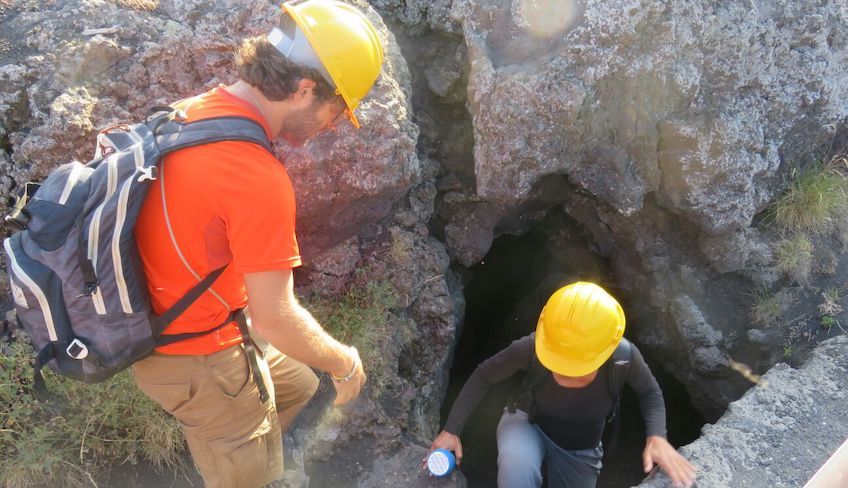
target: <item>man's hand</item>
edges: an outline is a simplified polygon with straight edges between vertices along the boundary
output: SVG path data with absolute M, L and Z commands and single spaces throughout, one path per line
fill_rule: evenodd
M 689 487 L 695 482 L 695 468 L 681 455 L 668 442 L 665 438 L 658 436 L 651 436 L 647 438 L 645 450 L 643 452 L 643 465 L 645 473 L 650 472 L 656 462 L 662 470 L 672 481 L 675 487 Z
M 342 405 L 356 398 L 359 394 L 362 387 L 367 380 L 362 363 L 357 350 L 351 346 L 349 349 L 350 360 L 344 362 L 349 365 L 344 372 L 332 372 L 333 377 L 333 384 L 336 390 L 336 398 L 333 405 Z M 338 381 L 334 378 L 343 378 L 351 372 L 353 370 L 353 376 L 349 379 L 345 381 Z
M 446 431 L 442 431 L 435 439 L 432 444 L 430 450 L 433 450 L 441 448 L 454 452 L 456 460 L 456 464 L 460 466 L 463 456 L 462 445 L 459 436 L 450 433 Z M 422 468 L 426 470 L 426 457 L 422 462 Z

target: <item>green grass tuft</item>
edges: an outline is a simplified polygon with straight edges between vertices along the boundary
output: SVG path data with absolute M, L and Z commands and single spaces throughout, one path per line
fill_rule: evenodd
M 837 320 L 834 316 L 828 315 L 823 315 L 820 322 L 822 327 L 825 328 L 829 332 L 833 326 L 838 324 Z
M 772 205 L 768 214 L 769 218 L 779 228 L 786 231 L 817 234 L 835 230 L 848 212 L 848 179 L 842 172 L 832 165 L 816 165 L 804 171 L 790 183 L 787 189 Z
M 800 284 L 804 285 L 809 284 L 812 272 L 812 244 L 810 240 L 806 235 L 801 234 L 797 234 L 781 241 L 777 246 L 775 250 L 775 265 L 778 270 Z

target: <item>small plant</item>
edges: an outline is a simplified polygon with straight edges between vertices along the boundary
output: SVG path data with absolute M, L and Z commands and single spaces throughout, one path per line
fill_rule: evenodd
M 821 317 L 821 326 L 827 329 L 828 333 L 833 326 L 839 324 L 836 318 L 830 315 L 825 315 Z
M 785 345 L 783 349 L 783 354 L 784 358 L 789 358 L 793 354 L 794 350 L 793 346 L 789 345 Z
M 793 279 L 800 284 L 808 284 L 810 280 L 812 268 L 812 244 L 810 240 L 806 235 L 801 234 L 797 234 L 780 242 L 775 250 L 775 263 L 778 270 Z
M 839 292 L 839 288 L 835 287 L 828 287 L 823 293 L 825 298 L 830 301 L 834 302 L 838 302 L 840 294 Z
M 768 213 L 769 218 L 780 229 L 791 232 L 822 233 L 832 231 L 848 210 L 848 179 L 833 165 L 814 165 L 803 172 L 791 182 L 786 190 L 774 203 Z
M 750 296 L 750 304 L 749 313 L 752 320 L 759 325 L 766 325 L 772 322 L 780 316 L 782 309 L 779 295 L 770 293 L 767 288 L 763 287 L 752 292 Z

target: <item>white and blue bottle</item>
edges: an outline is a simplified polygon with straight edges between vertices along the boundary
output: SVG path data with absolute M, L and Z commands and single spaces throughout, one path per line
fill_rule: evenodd
M 427 467 L 432 476 L 441 477 L 449 475 L 456 466 L 456 462 L 455 457 L 452 452 L 446 449 L 440 448 L 432 451 L 427 458 Z

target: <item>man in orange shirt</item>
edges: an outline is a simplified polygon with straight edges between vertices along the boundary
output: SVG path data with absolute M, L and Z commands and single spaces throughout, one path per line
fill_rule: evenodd
M 212 332 L 157 348 L 154 354 L 134 364 L 132 370 L 141 389 L 177 419 L 185 435 L 194 461 L 208 487 L 262 487 L 280 478 L 283 470 L 282 433 L 314 394 L 319 381 L 309 366 L 332 374 L 338 405 L 356 398 L 366 378 L 357 350 L 334 340 L 298 302 L 293 291 L 292 269 L 301 263 L 295 232 L 295 198 L 286 170 L 272 154 L 257 144 L 238 141 L 223 141 L 181 150 L 166 157 L 159 167 L 159 181 L 152 185 L 138 218 L 135 233 L 155 313 L 162 314 L 207 274 L 226 265 L 225 270 L 205 293 L 167 328 L 165 334 Z M 312 136 L 347 118 L 358 127 L 353 111 L 370 90 L 380 71 L 384 55 L 375 29 L 359 10 L 335 0 L 310 0 L 285 4 L 281 23 L 269 35 L 245 40 L 238 54 L 239 81 L 178 103 L 190 121 L 229 116 L 249 118 L 262 126 L 270 140 L 278 135 L 297 145 L 305 144 Z M 237 324 L 227 321 L 233 311 L 248 307 L 254 332 L 271 343 L 265 353 L 272 398 L 263 403 Z

